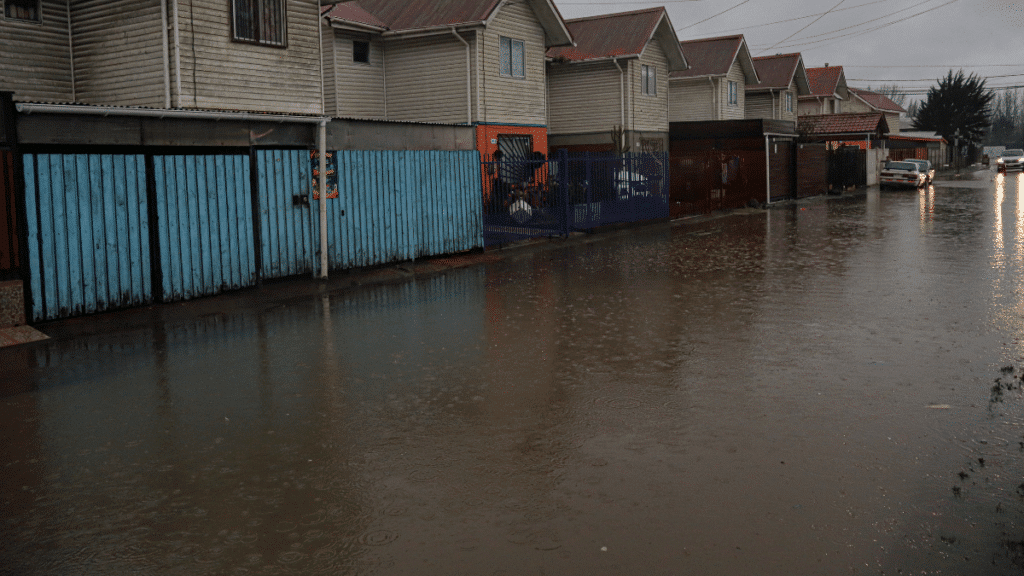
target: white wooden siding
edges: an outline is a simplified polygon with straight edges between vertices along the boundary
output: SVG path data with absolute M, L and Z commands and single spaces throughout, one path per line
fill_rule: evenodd
M 449 123 L 467 123 L 467 94 L 466 47 L 451 34 L 430 36 L 406 40 L 390 40 L 386 43 L 385 50 L 388 120 Z M 469 42 L 472 35 L 462 34 Z M 471 88 L 475 78 L 471 75 Z
M 216 109 L 321 114 L 321 98 L 318 23 L 318 5 L 316 0 L 287 0 L 287 49 L 232 41 L 230 1 L 226 0 L 178 0 L 182 73 L 182 106 Z
M 641 131 L 648 131 L 667 132 L 669 128 L 668 123 L 668 105 L 669 99 L 668 80 L 668 59 L 659 42 L 656 38 L 648 44 L 640 59 L 630 61 L 630 76 L 632 80 L 632 116 L 631 129 Z M 642 65 L 653 66 L 656 70 L 656 96 L 649 96 L 642 93 Z
M 598 63 L 550 64 L 548 77 L 550 116 L 549 134 L 576 134 L 606 132 L 623 123 L 621 101 L 622 79 L 619 71 L 611 61 Z M 619 66 L 626 66 L 624 61 Z
M 545 65 L 546 39 L 544 30 L 528 2 L 506 3 L 483 33 L 483 55 L 482 59 L 483 101 L 484 111 L 482 121 L 492 123 L 547 125 L 546 98 L 546 74 Z M 524 41 L 525 61 L 525 79 L 500 76 L 500 36 Z
M 159 0 L 87 0 L 74 3 L 72 10 L 76 90 L 79 101 L 92 104 L 125 105 L 163 107 L 166 101 L 166 89 L 161 26 L 161 6 Z
M 713 100 L 714 94 L 711 84 L 707 78 L 694 78 L 696 79 L 674 80 L 669 82 L 670 121 L 674 122 L 685 121 L 698 121 L 715 120 Z
M 334 30 L 329 30 L 325 37 L 324 50 L 329 53 L 330 63 L 325 66 L 325 92 L 327 104 L 327 114 L 338 117 L 366 119 L 385 119 L 384 63 L 385 43 L 377 36 Z M 370 46 L 368 63 L 353 62 L 353 41 L 368 41 Z
M 15 100 L 28 101 L 49 101 L 66 102 L 72 100 L 72 81 L 70 53 L 68 43 L 68 27 L 66 4 L 63 0 L 42 0 L 42 23 L 36 23 L 4 18 L 0 13 L 0 90 L 15 91 Z
M 900 114 L 895 112 L 891 113 L 886 112 L 888 113 L 884 113 L 889 129 L 889 133 L 900 133 Z
M 779 106 L 778 93 L 761 92 L 755 93 L 747 93 L 745 103 L 745 114 L 747 119 L 776 119 L 778 106 Z
M 719 87 L 720 91 L 719 103 L 721 112 L 718 119 L 727 120 L 743 119 L 745 114 L 745 76 L 741 65 L 738 61 L 733 63 L 724 80 L 720 81 Z M 730 105 L 728 102 L 728 81 L 733 81 L 737 83 L 737 105 Z

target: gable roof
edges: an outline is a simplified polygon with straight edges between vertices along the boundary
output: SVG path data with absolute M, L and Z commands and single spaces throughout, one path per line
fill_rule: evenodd
M 671 79 L 681 79 L 720 76 L 726 75 L 734 62 L 739 62 L 743 68 L 747 83 L 758 83 L 759 79 L 743 35 L 734 35 L 721 37 L 684 41 L 680 43 L 682 50 L 690 65 L 689 70 L 673 72 L 670 76 Z
M 395 35 L 449 28 L 454 26 L 485 25 L 500 9 L 505 3 L 501 0 L 352 0 L 336 4 L 323 14 L 332 24 L 351 25 L 360 28 L 370 27 L 382 29 L 382 33 Z M 573 45 L 573 40 L 558 9 L 551 0 L 524 0 L 532 7 L 548 38 L 549 46 Z
M 810 93 L 810 85 L 807 73 L 800 53 L 793 53 L 752 58 L 761 83 L 747 85 L 746 91 L 753 92 L 788 89 L 791 84 L 796 84 L 798 95 L 806 95 Z
M 849 88 L 850 92 L 863 101 L 874 110 L 882 112 L 899 113 L 904 113 L 907 111 L 884 95 L 874 92 L 866 90 L 854 88 Z
M 840 87 L 845 85 L 845 75 L 842 66 L 827 66 L 819 68 L 808 68 L 807 72 L 810 83 L 810 96 L 820 97 L 823 96 L 827 97 L 836 96 Z
M 649 43 L 656 38 L 660 41 L 668 58 L 670 70 L 686 70 L 687 62 L 664 7 L 656 8 L 566 20 L 566 25 L 576 42 L 575 46 L 550 48 L 547 53 L 548 59 L 563 59 L 573 62 L 591 61 L 619 57 L 640 57 Z
M 883 134 L 890 131 L 884 114 L 877 112 L 867 113 L 850 113 L 800 116 L 798 120 L 800 132 L 810 135 L 834 135 L 874 133 L 879 132 Z

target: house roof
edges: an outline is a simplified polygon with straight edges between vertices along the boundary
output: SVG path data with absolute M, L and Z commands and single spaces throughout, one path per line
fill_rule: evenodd
M 808 68 L 807 72 L 810 84 L 810 96 L 824 96 L 828 97 L 837 95 L 839 88 L 845 85 L 845 75 L 842 66 L 828 66 L 819 68 Z
M 547 56 L 552 59 L 563 59 L 573 62 L 590 61 L 618 57 L 640 57 L 652 39 L 659 39 L 669 60 L 671 70 L 682 70 L 688 66 L 665 8 L 656 8 L 566 20 L 566 25 L 576 42 L 575 46 L 555 47 L 548 50 Z
M 890 130 L 883 114 L 878 112 L 870 112 L 868 113 L 854 113 L 815 115 L 800 116 L 798 120 L 800 132 L 810 135 L 840 135 L 845 134 L 886 133 Z
M 350 24 L 360 27 L 370 26 L 383 29 L 386 33 L 398 34 L 457 26 L 486 24 L 505 3 L 500 0 L 351 0 L 334 5 L 324 16 L 334 24 Z M 571 45 L 573 41 L 557 8 L 551 0 L 525 0 L 533 9 L 547 34 L 549 46 Z
M 882 112 L 892 112 L 904 113 L 907 111 L 884 95 L 874 92 L 866 90 L 854 88 L 849 88 L 849 91 L 864 102 L 873 109 Z
M 798 95 L 806 95 L 810 93 L 809 81 L 806 69 L 804 66 L 801 54 L 795 53 L 752 58 L 760 81 L 758 84 L 747 85 L 746 90 L 752 92 L 788 89 L 791 84 L 795 83 Z
M 744 71 L 748 83 L 757 83 L 759 79 L 743 35 L 735 35 L 685 41 L 680 43 L 683 52 L 690 66 L 689 70 L 673 72 L 669 78 L 678 79 L 695 78 L 726 75 L 734 62 L 739 61 Z

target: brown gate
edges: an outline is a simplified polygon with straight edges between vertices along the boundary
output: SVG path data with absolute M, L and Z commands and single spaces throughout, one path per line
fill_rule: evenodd
M 770 192 L 772 201 L 794 197 L 794 155 L 793 151 L 794 141 L 788 140 L 774 140 L 769 144 Z
M 755 151 L 745 150 L 684 150 L 676 148 L 670 157 L 671 167 L 670 173 L 671 183 L 670 201 L 672 219 L 687 215 L 708 213 L 716 210 L 741 208 L 754 201 L 761 203 L 765 201 L 765 177 L 766 169 L 763 149 Z
M 797 154 L 797 184 L 796 197 L 802 198 L 825 194 L 828 192 L 828 154 L 824 143 L 804 143 L 798 145 Z
M 0 279 L 13 277 L 20 269 L 19 254 L 17 215 L 15 200 L 15 185 L 14 154 L 9 150 L 0 149 Z

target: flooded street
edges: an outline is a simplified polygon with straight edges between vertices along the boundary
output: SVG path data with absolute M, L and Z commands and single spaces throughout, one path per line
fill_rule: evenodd
M 503 253 L 503 260 L 402 283 L 372 286 L 292 302 L 257 313 L 227 312 L 183 322 L 34 345 L 28 353 L 0 349 L 0 372 L 32 383 L 0 399 L 0 573 L 16 575 L 581 575 L 1020 574 L 1024 569 L 1024 272 L 1024 175 L 978 172 L 962 181 L 938 181 L 929 191 L 885 191 L 798 204 L 675 225 L 657 225 Z

